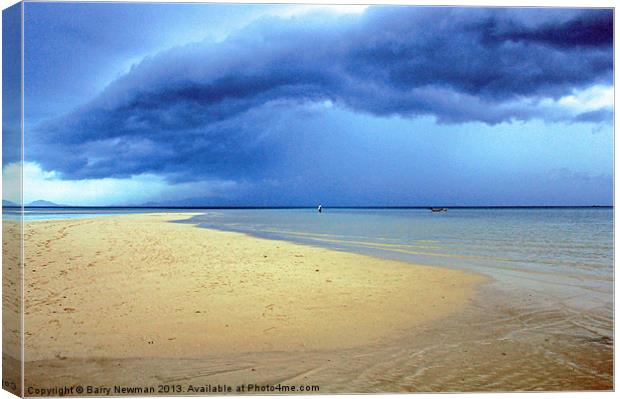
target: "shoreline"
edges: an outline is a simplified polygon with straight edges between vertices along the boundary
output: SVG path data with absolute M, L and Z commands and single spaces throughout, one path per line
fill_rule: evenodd
M 557 299 L 577 311 L 590 311 L 596 307 L 611 306 L 607 299 L 611 294 L 605 284 L 611 282 L 607 276 L 587 275 L 590 286 L 582 286 L 583 277 L 578 273 L 545 269 L 527 268 L 520 267 L 517 259 L 471 255 L 446 252 L 427 252 L 417 249 L 408 249 L 406 243 L 384 244 L 362 237 L 357 240 L 326 235 L 322 236 L 308 232 L 268 230 L 259 228 L 252 230 L 228 226 L 224 224 L 210 224 L 196 219 L 208 213 L 200 213 L 177 223 L 187 223 L 197 227 L 220 231 L 244 234 L 256 238 L 289 242 L 295 244 L 368 256 L 382 260 L 394 261 L 412 265 L 445 268 L 452 270 L 459 270 L 484 276 L 487 280 L 487 284 L 494 284 L 502 288 L 517 286 L 521 287 L 523 296 L 535 296 L 544 301 Z M 594 296 L 586 300 L 579 292 Z M 519 207 L 537 209 L 542 207 Z M 598 286 L 591 286 L 597 282 L 601 284 Z M 580 297 L 579 301 L 570 299 Z M 610 284 L 613 288 L 613 279 Z
M 448 316 L 466 305 L 477 284 L 486 281 L 484 277 L 460 271 L 407 264 L 372 257 L 273 240 L 255 238 L 245 234 L 211 230 L 180 223 L 168 223 L 188 214 L 148 214 L 26 223 L 26 287 L 25 298 L 26 360 L 81 357 L 184 356 L 258 352 L 274 350 L 333 350 L 367 345 L 416 325 Z

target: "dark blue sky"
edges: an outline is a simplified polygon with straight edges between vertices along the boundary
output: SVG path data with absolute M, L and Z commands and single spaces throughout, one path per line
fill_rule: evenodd
M 612 42 L 613 15 L 611 10 L 396 7 L 338 8 L 287 5 L 113 4 L 27 3 L 25 7 L 25 66 L 26 178 L 26 201 L 42 198 L 69 204 L 138 204 L 147 202 L 228 205 L 300 205 L 321 202 L 330 205 L 576 205 L 611 204 L 613 156 L 613 65 Z M 9 164 L 3 171 L 6 180 L 13 169 Z

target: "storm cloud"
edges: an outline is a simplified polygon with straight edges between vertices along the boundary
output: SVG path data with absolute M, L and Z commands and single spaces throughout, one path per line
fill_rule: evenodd
M 30 158 L 49 170 L 57 170 L 66 179 L 125 177 L 146 173 L 161 174 L 171 181 L 187 181 L 211 177 L 231 179 L 260 179 L 296 137 L 296 128 L 284 130 L 277 127 L 278 114 L 299 111 L 317 104 L 380 117 L 433 116 L 439 124 L 478 122 L 490 125 L 535 119 L 551 121 L 608 122 L 612 111 L 608 107 L 575 114 L 547 104 L 595 85 L 611 86 L 613 71 L 613 15 L 611 10 L 505 9 L 392 7 L 372 7 L 360 15 L 311 14 L 289 18 L 265 17 L 217 42 L 205 41 L 174 48 L 143 60 L 88 103 L 66 115 L 41 123 L 32 129 Z

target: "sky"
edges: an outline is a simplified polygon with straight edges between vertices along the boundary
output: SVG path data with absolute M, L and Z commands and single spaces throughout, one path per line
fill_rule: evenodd
M 42 199 L 69 205 L 199 205 L 293 206 L 322 204 L 326 206 L 539 205 L 611 205 L 613 198 L 613 12 L 605 9 L 408 7 L 404 6 L 344 6 L 196 4 L 26 3 L 24 18 L 24 202 Z M 4 152 L 4 182 L 16 182 L 20 174 L 19 157 Z M 4 199 L 17 200 L 19 191 L 4 188 Z

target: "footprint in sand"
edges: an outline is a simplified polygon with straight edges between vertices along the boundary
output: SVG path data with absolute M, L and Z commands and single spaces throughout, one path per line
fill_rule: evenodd
M 265 309 L 263 313 L 262 314 L 263 317 L 265 317 L 269 314 L 273 314 L 273 311 L 275 306 L 274 304 L 270 304 L 266 306 L 265 305 Z

